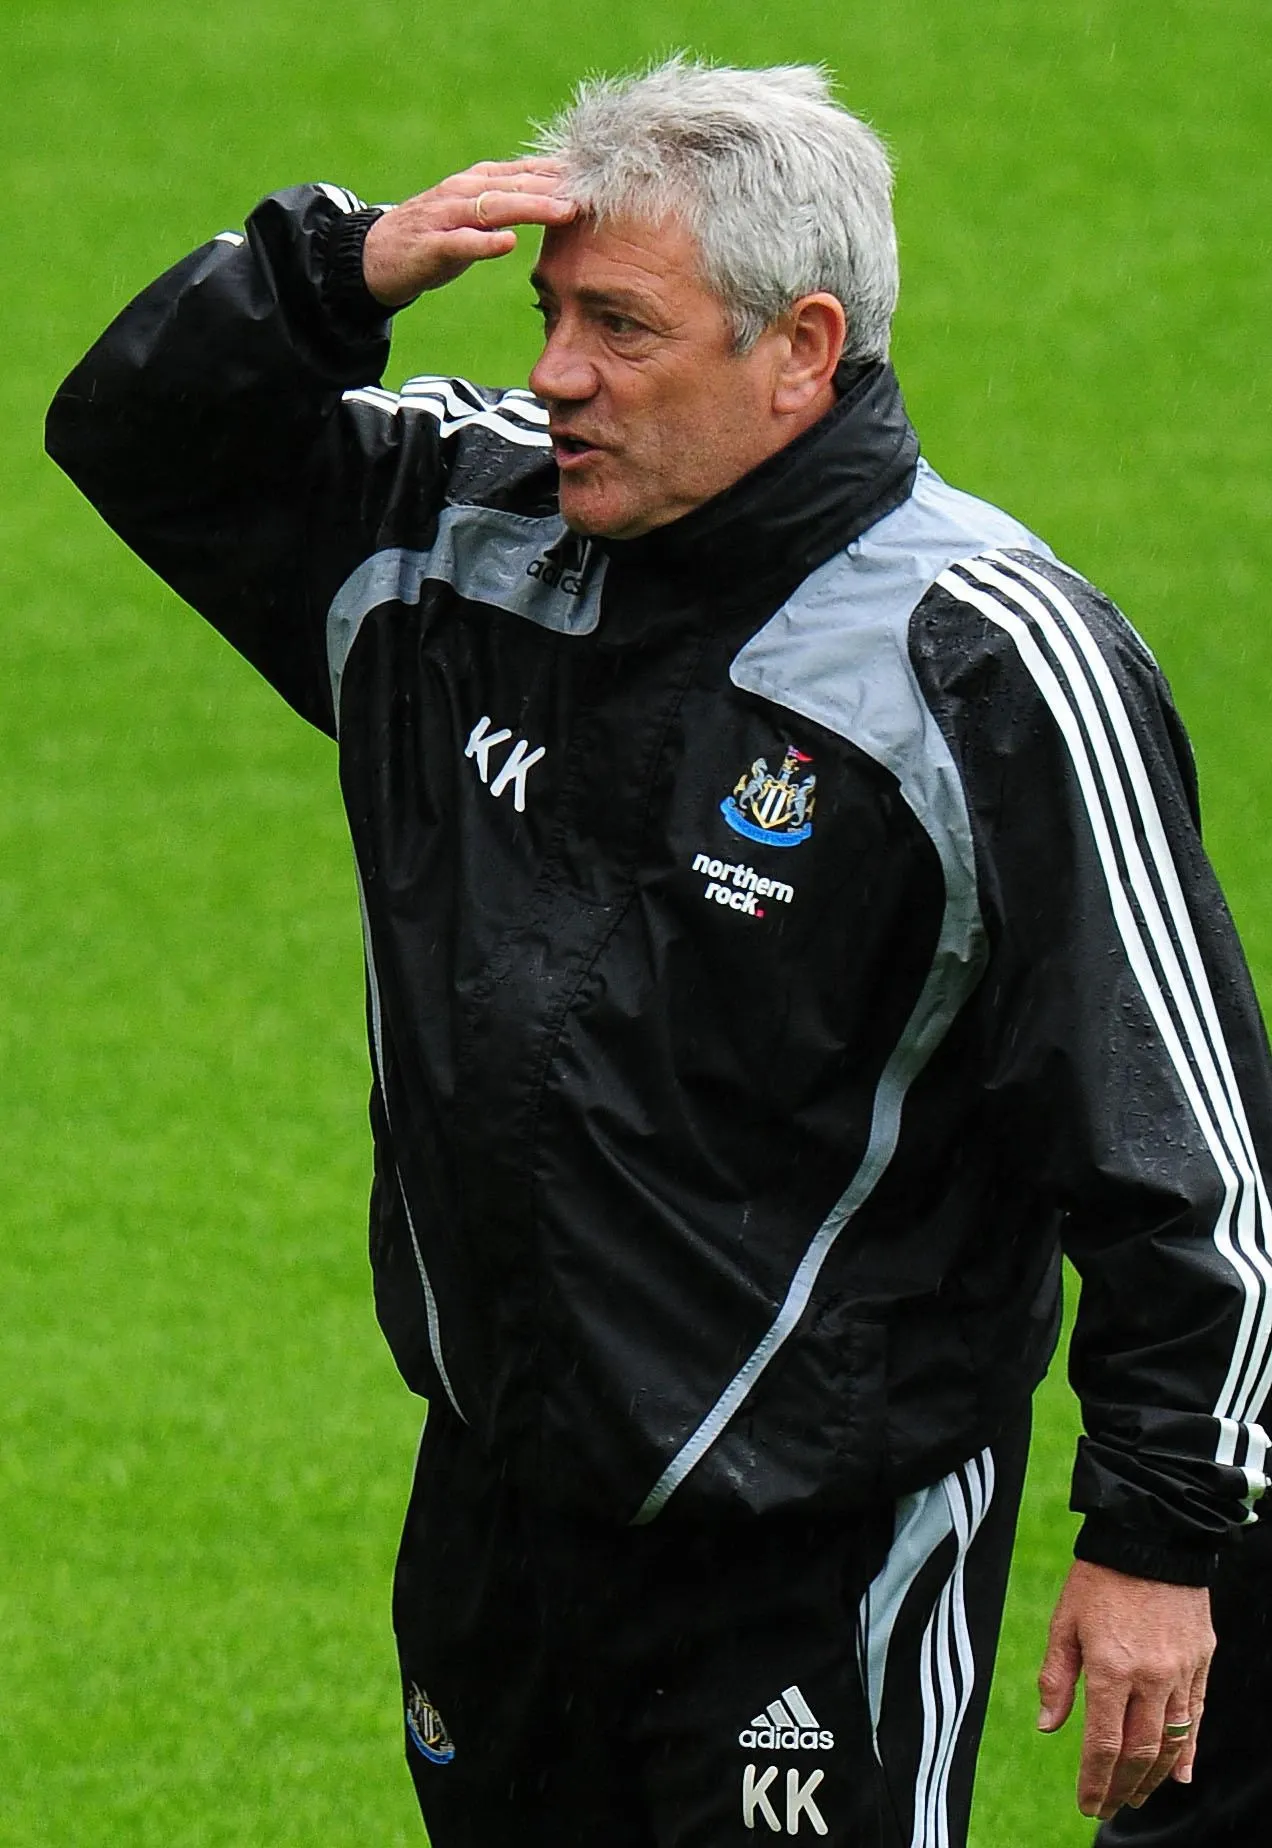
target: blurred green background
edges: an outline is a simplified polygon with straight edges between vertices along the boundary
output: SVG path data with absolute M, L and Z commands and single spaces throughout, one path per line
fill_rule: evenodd
M 1265 994 L 1272 979 L 1272 763 L 1267 748 L 1270 390 L 1263 346 L 1272 323 L 1267 0 L 991 0 L 785 8 L 744 0 L 587 9 L 564 0 L 351 0 L 334 12 L 283 0 L 212 0 L 187 8 L 129 0 L 4 0 L 0 29 L 5 230 L 0 245 L 0 582 L 4 613 L 0 953 L 4 963 L 0 1404 L 0 1841 L 4 1848 L 209 1848 L 215 1844 L 379 1848 L 421 1840 L 400 1751 L 387 1585 L 419 1420 L 374 1329 L 363 1256 L 367 1077 L 356 909 L 331 752 L 122 548 L 40 454 L 41 412 L 56 383 L 118 306 L 187 247 L 240 220 L 261 193 L 301 179 L 334 179 L 375 200 L 402 197 L 472 159 L 511 153 L 583 70 L 625 67 L 677 46 L 743 64 L 824 59 L 894 147 L 905 280 L 895 356 L 929 457 L 951 480 L 1005 504 L 1118 599 L 1161 656 L 1199 750 L 1210 843 Z M 1036 1737 L 1032 1680 L 1074 1523 L 1065 1508 L 1074 1414 L 1057 1378 L 1046 1389 L 977 1804 L 975 1848 L 1064 1848 L 1090 1840 L 1070 1796 L 1077 1739 Z M 522 383 L 536 349 L 523 250 L 403 317 L 389 382 L 421 368 Z

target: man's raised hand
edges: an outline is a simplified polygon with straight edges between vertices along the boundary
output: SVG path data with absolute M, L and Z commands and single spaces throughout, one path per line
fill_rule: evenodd
M 475 262 L 508 254 L 516 245 L 514 225 L 564 225 L 576 215 L 578 208 L 561 194 L 561 163 L 546 157 L 531 157 L 512 161 L 479 163 L 388 210 L 371 226 L 364 244 L 363 271 L 368 290 L 387 308 L 400 308 L 423 292 L 447 284 Z

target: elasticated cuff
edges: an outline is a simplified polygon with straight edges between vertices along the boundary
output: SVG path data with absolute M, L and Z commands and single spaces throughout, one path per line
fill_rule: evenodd
M 325 307 L 352 328 L 365 332 L 388 323 L 393 311 L 378 300 L 366 286 L 363 269 L 363 248 L 370 228 L 382 214 L 382 209 L 373 207 L 333 217 L 322 254 L 323 267 L 322 298 Z
M 1088 1516 L 1073 1543 L 1076 1558 L 1134 1576 L 1187 1586 L 1210 1587 L 1215 1581 L 1221 1556 L 1218 1550 L 1179 1542 L 1165 1541 Z

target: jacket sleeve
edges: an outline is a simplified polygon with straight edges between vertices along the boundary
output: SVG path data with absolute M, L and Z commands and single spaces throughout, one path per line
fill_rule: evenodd
M 1023 554 L 976 559 L 941 575 L 945 598 L 935 620 L 961 638 L 946 695 L 973 817 L 991 956 L 978 1004 L 988 1049 L 988 1090 L 997 1113 L 1002 1184 L 1054 1219 L 1082 1284 L 1069 1368 L 1084 1418 L 1071 1503 L 1084 1517 L 1077 1555 L 1131 1573 L 1189 1584 L 1209 1581 L 1222 1545 L 1262 1495 L 1267 1441 L 1259 1422 L 1272 1368 L 1272 1263 L 1264 1173 L 1272 1146 L 1272 1090 L 1266 1034 L 1235 930 L 1201 845 L 1192 756 L 1163 679 L 1143 644 L 1112 606 L 1075 575 Z
M 375 213 L 335 186 L 300 186 L 267 198 L 252 212 L 243 234 L 226 231 L 160 277 L 121 313 L 59 389 L 46 422 L 48 451 L 131 547 L 247 657 L 302 715 L 329 733 L 334 725 L 326 666 L 324 622 L 331 596 L 363 556 L 400 471 L 403 422 L 343 395 L 377 381 L 389 354 L 388 319 L 361 282 L 361 246 Z M 436 423 L 414 419 L 410 460 L 417 503 L 436 503 L 443 491 L 446 457 Z

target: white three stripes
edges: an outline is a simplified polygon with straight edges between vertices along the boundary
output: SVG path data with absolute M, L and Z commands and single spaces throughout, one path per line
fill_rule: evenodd
M 376 385 L 347 390 L 343 395 L 345 402 L 364 403 L 392 416 L 405 411 L 423 411 L 437 420 L 443 438 L 472 425 L 484 426 L 516 445 L 540 448 L 550 447 L 547 410 L 528 392 L 518 387 L 503 393 L 492 404 L 486 401 L 470 386 L 471 398 L 457 387 L 467 382 L 437 377 L 421 377 L 406 381 L 399 394 Z
M 942 1485 L 957 1542 L 956 1560 L 927 1625 L 920 1647 L 920 1684 L 924 1722 L 923 1738 L 915 1791 L 915 1807 L 910 1848 L 950 1848 L 948 1793 L 955 1752 L 974 1687 L 976 1664 L 966 1613 L 965 1573 L 968 1554 L 992 1500 L 995 1478 L 992 1450 L 988 1449 L 946 1478 Z
M 344 214 L 348 215 L 365 208 L 362 201 L 348 189 L 322 181 L 319 185 L 319 190 L 323 192 L 334 206 Z
M 1087 660 L 1113 726 L 1130 777 L 1141 820 L 1178 943 L 1182 948 L 1192 987 L 1190 995 L 1176 962 L 1171 975 L 1190 1000 L 1194 994 L 1206 1023 L 1204 1036 L 1195 1015 L 1186 1017 L 1187 1030 L 1218 1063 L 1202 1067 L 1210 1093 L 1217 1101 L 1220 1121 L 1236 1155 L 1244 1188 L 1241 1222 L 1257 1264 L 1261 1257 L 1265 1294 L 1260 1339 L 1254 1344 L 1265 1351 L 1264 1368 L 1270 1364 L 1267 1351 L 1272 1334 L 1272 1268 L 1257 1233 L 1260 1219 L 1265 1231 L 1272 1222 L 1269 1204 L 1243 1104 L 1185 900 L 1144 765 L 1111 674 L 1092 637 L 1069 603 L 1040 575 L 1018 565 L 1015 570 L 1048 594 L 1062 615 L 1071 612 L 1077 625 L 1075 636 Z M 1260 1408 L 1270 1382 L 1267 1373 L 1243 1398 L 1243 1409 L 1233 1409 L 1234 1416 L 1248 1416 Z M 1231 1373 L 1215 1415 L 1227 1416 L 1223 1401 L 1235 1388 Z
M 998 552 L 959 567 L 985 589 L 950 570 L 940 575 L 942 588 L 974 607 L 1009 634 L 1064 738 L 1082 793 L 1120 937 L 1137 981 L 1221 1178 L 1224 1196 L 1212 1236 L 1244 1286 L 1243 1312 L 1232 1360 L 1214 1409 L 1220 1430 L 1216 1460 L 1234 1464 L 1243 1423 L 1256 1413 L 1272 1384 L 1272 1262 L 1265 1242 L 1271 1215 L 1248 1124 L 1187 906 L 1141 754 L 1118 689 L 1095 641 L 1072 603 L 1045 576 Z M 1245 1467 L 1252 1494 L 1261 1492 L 1265 1438 L 1257 1426 L 1248 1429 Z M 1137 818 L 1161 892 L 1153 884 L 1135 826 Z M 1036 636 L 1044 638 L 1054 660 L 1048 660 Z

